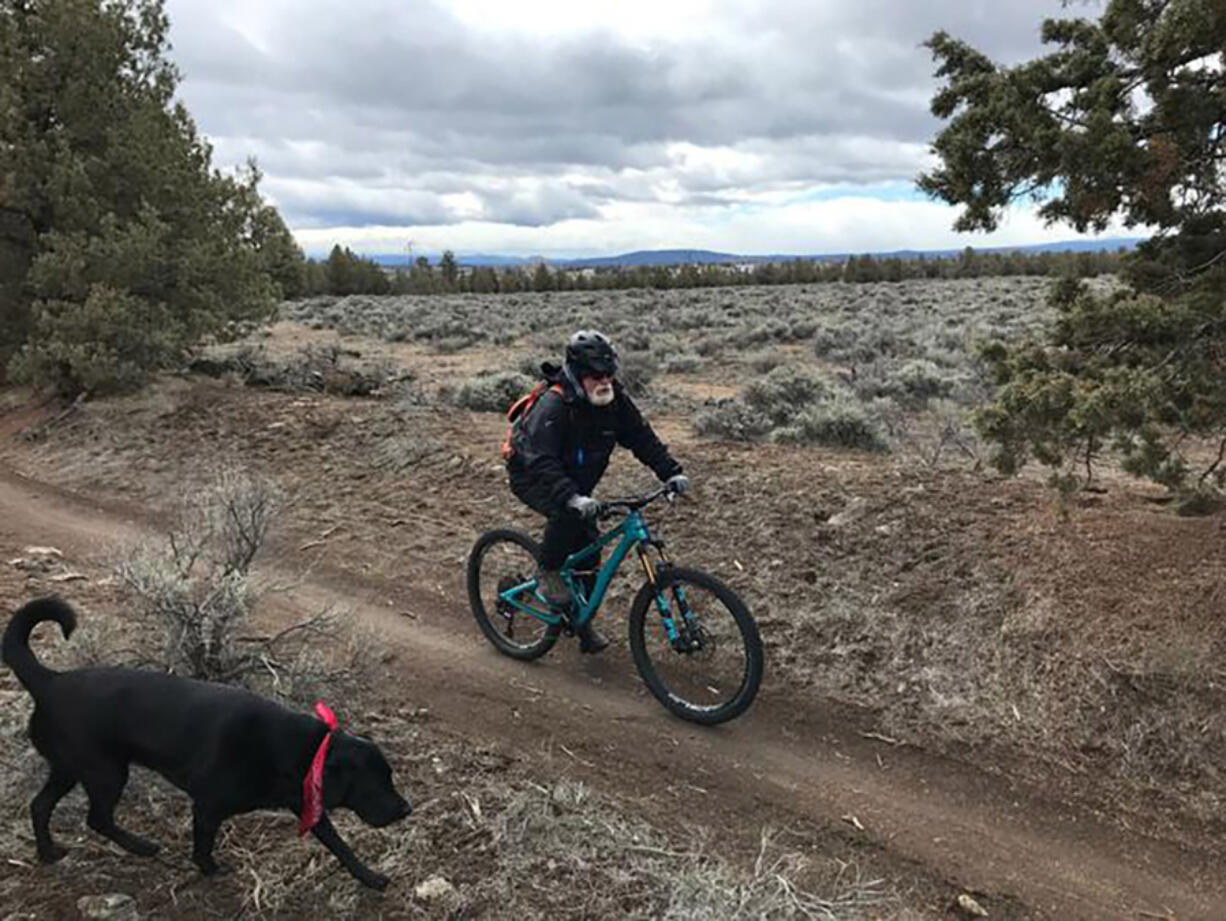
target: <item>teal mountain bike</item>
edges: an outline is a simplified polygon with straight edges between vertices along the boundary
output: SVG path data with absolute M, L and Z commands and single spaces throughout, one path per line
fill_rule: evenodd
M 484 634 L 500 652 L 520 660 L 534 660 L 549 652 L 563 632 L 572 632 L 597 614 L 612 578 L 632 552 L 637 555 L 646 577 L 632 604 L 629 619 L 629 645 L 635 666 L 649 689 L 664 706 L 679 717 L 701 724 L 717 724 L 733 719 L 750 707 L 762 680 L 764 665 L 760 633 L 744 602 L 727 585 L 705 572 L 673 565 L 665 555 L 663 542 L 652 537 L 642 510 L 657 499 L 675 497 L 666 487 L 647 496 L 602 502 L 599 519 L 622 518 L 589 545 L 569 557 L 560 572 L 573 597 L 565 608 L 552 608 L 536 589 L 538 542 L 520 530 L 504 529 L 488 531 L 477 540 L 468 559 L 467 582 L 472 613 Z M 602 550 L 612 544 L 612 550 L 599 569 L 592 565 Z

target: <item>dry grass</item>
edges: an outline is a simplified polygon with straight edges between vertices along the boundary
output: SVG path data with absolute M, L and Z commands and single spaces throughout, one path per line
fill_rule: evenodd
M 509 917 L 529 910 L 536 899 L 529 886 L 509 885 L 515 880 L 537 880 L 555 890 L 550 907 L 555 917 L 662 919 L 666 921 L 823 919 L 827 921 L 860 917 L 866 908 L 884 909 L 895 902 L 884 881 L 862 879 L 854 866 L 839 864 L 826 896 L 807 890 L 799 881 L 810 869 L 802 855 L 781 849 L 764 830 L 758 856 L 750 867 L 736 867 L 711 851 L 703 835 L 682 842 L 638 820 L 620 814 L 614 803 L 578 783 L 562 781 L 545 786 L 529 782 L 510 792 L 494 788 L 464 793 L 464 822 L 492 853 L 497 854 L 502 873 L 466 895 L 470 902 L 501 904 Z

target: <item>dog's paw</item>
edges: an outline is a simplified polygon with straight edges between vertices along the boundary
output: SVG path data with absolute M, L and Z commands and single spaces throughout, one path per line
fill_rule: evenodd
M 384 875 L 372 872 L 363 876 L 360 881 L 365 885 L 376 890 L 381 891 L 385 890 L 390 883 L 390 879 Z
M 220 864 L 211 857 L 212 856 L 194 856 L 193 860 L 203 875 L 209 876 L 225 874 L 231 872 L 230 868 L 224 864 Z
M 145 857 L 151 857 L 157 854 L 160 850 L 160 845 L 144 839 L 133 836 L 127 843 L 127 849 L 132 853 L 138 856 Z
M 38 851 L 38 858 L 41 863 L 49 865 L 58 862 L 68 854 L 69 850 L 66 848 L 56 844 L 52 844 L 49 848 Z

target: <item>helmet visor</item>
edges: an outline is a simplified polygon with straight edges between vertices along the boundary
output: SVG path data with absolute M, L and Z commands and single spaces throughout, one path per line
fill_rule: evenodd
M 597 375 L 614 377 L 618 370 L 618 361 L 615 355 L 589 356 L 580 363 L 578 370 L 583 375 Z

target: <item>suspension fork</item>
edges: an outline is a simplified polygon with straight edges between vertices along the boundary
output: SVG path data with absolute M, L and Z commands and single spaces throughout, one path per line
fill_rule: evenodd
M 640 561 L 652 590 L 656 607 L 672 646 L 680 651 L 688 651 L 695 647 L 695 637 L 693 616 L 686 602 L 683 589 L 674 580 L 671 590 L 677 609 L 683 614 L 679 624 L 659 586 L 659 571 L 672 565 L 665 552 L 662 542 L 654 540 L 649 542 L 656 550 L 661 558 L 659 564 L 654 564 L 642 541 L 636 547 Z

